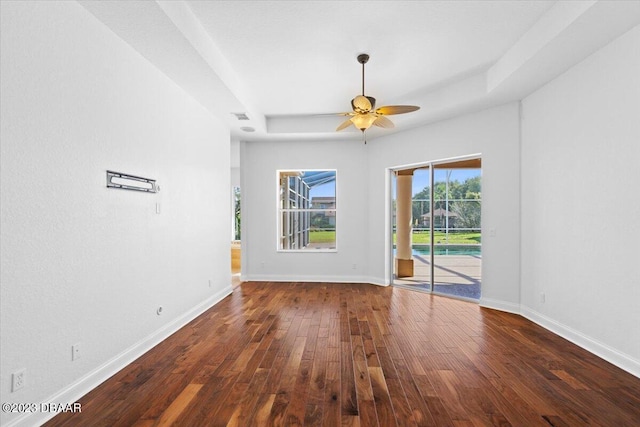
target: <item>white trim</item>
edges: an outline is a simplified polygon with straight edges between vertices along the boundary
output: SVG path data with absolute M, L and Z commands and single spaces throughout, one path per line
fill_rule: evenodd
M 338 252 L 337 248 L 302 248 L 300 249 L 279 249 L 275 252 L 280 253 L 297 253 L 295 254 L 304 253 L 311 253 L 315 254 L 320 253 L 336 253 Z
M 481 307 L 503 311 L 518 315 L 523 317 L 559 336 L 573 343 L 591 353 L 639 378 L 640 378 L 640 361 L 605 344 L 553 319 L 527 307 L 509 302 L 485 298 L 480 298 L 480 305 Z
M 480 307 L 511 313 L 525 318 L 559 336 L 566 339 L 591 353 L 637 377 L 640 378 L 640 361 L 563 324 L 519 304 L 511 302 L 483 297 L 479 301 Z M 322 282 L 345 283 L 360 283 L 381 286 L 390 286 L 387 282 L 377 277 L 353 276 L 292 276 L 270 275 L 243 276 L 242 281 L 293 282 Z M 432 295 L 445 296 L 437 293 Z
M 232 287 L 228 286 L 166 325 L 62 390 L 42 401 L 73 403 L 105 381 L 210 308 L 232 293 Z M 640 378 L 640 362 L 627 354 L 618 351 L 598 341 L 531 309 L 509 302 L 486 298 L 481 298 L 480 303 L 481 307 L 503 311 L 522 316 L 557 335 L 562 337 L 595 355 Z M 243 278 L 247 281 L 359 283 L 381 286 L 390 285 L 373 277 L 328 277 L 324 276 L 288 277 L 264 275 L 260 277 Z M 40 425 L 54 417 L 57 413 L 26 413 L 21 416 L 8 422 L 7 427 Z
M 430 221 L 431 227 L 430 231 L 432 236 L 429 245 L 430 248 L 433 244 L 433 227 L 434 197 L 433 193 L 434 189 L 434 166 L 455 162 L 477 159 L 482 159 L 482 153 L 470 154 L 434 160 L 395 166 L 385 168 L 386 179 L 385 188 L 385 280 L 389 280 L 389 284 L 394 284 L 393 233 L 393 205 L 392 201 L 393 187 L 392 178 L 394 173 L 401 170 L 424 168 L 429 168 L 430 173 L 429 186 L 431 189 L 431 208 L 430 206 L 431 217 Z M 434 251 L 431 251 L 430 257 L 431 271 L 430 276 L 434 277 Z M 481 212 L 481 218 L 485 217 Z M 464 297 L 459 299 L 466 300 Z
M 510 302 L 481 297 L 478 304 L 482 307 L 501 311 L 508 312 L 514 314 L 521 315 L 520 305 Z
M 370 278 L 364 283 L 371 284 L 377 286 L 386 287 L 390 286 L 390 283 L 386 282 L 380 281 L 374 278 Z
M 523 306 L 520 315 L 586 350 L 637 377 L 640 378 L 640 361 L 607 345 L 553 319 L 531 309 Z
M 71 403 L 75 402 L 148 351 L 183 327 L 191 321 L 232 293 L 232 287 L 228 286 L 223 289 L 179 317 L 159 329 L 148 336 L 63 389 L 49 397 L 42 402 Z M 54 412 L 35 412 L 25 414 L 8 422 L 5 427 L 41 425 L 58 414 Z
M 388 285 L 393 284 L 394 274 L 393 245 L 393 205 L 392 201 L 393 187 L 393 180 L 394 170 L 391 168 L 385 168 L 385 197 L 384 238 L 385 255 L 384 270 L 384 282 Z
M 310 282 L 319 283 L 323 282 L 330 283 L 354 283 L 369 284 L 381 286 L 388 286 L 389 284 L 375 277 L 357 276 L 345 276 L 305 275 L 295 275 L 291 276 L 281 275 L 260 274 L 258 275 L 250 275 L 242 277 L 242 281 L 251 282 L 251 281 L 264 282 Z
M 393 166 L 388 168 L 394 171 L 425 167 L 427 166 L 460 161 L 482 158 L 482 153 L 476 153 L 474 154 L 464 155 L 438 159 L 434 160 L 400 165 Z
M 281 253 L 311 253 L 334 252 L 338 252 L 338 217 L 337 213 L 338 191 L 337 178 L 338 170 L 334 168 L 328 168 L 324 169 L 320 168 L 304 169 L 305 168 L 297 169 L 277 169 L 276 174 L 276 252 Z M 336 207 L 329 209 L 310 209 L 312 208 L 301 209 L 283 208 L 281 205 L 281 197 L 280 193 L 281 187 L 281 174 L 288 172 L 326 172 L 334 172 L 335 176 L 335 199 Z M 281 214 L 284 212 L 327 212 L 333 210 L 336 223 L 335 228 L 336 233 L 334 247 L 332 248 L 324 248 L 316 249 L 310 248 L 288 249 L 281 249 L 281 243 L 282 231 Z M 311 202 L 311 196 L 309 193 L 309 202 Z

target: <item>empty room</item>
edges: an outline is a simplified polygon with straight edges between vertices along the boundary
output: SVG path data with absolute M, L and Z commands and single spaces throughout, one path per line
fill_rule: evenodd
M 0 0 L 0 280 L 1 425 L 6 426 L 340 426 L 640 426 L 640 199 L 634 189 L 640 180 L 640 1 L 595 0 L 431 1 L 24 1 Z

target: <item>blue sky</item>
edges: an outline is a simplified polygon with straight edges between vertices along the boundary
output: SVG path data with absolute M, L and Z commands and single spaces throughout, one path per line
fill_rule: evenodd
M 332 196 L 335 197 L 335 186 L 336 182 L 334 181 L 332 182 L 312 187 L 310 190 L 310 197 Z

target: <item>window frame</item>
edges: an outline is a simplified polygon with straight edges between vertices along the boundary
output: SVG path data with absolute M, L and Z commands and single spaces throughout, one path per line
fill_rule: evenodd
M 307 168 L 292 169 L 276 169 L 276 248 L 277 252 L 286 253 L 325 253 L 337 252 L 338 248 L 337 229 L 337 184 L 338 174 L 337 169 L 327 168 L 305 169 Z M 334 195 L 335 199 L 333 208 L 311 208 L 311 204 L 312 198 L 310 194 L 310 188 L 306 194 L 306 200 L 309 207 L 286 207 L 280 192 L 283 192 L 282 174 L 292 174 L 286 179 L 291 179 L 292 175 L 307 172 L 331 172 L 335 175 L 334 182 Z M 309 243 L 307 240 L 305 246 L 284 248 L 285 238 L 290 237 L 295 233 L 311 232 L 311 227 L 310 222 L 312 213 L 331 213 L 334 219 L 334 229 L 335 235 L 333 246 L 329 247 L 308 247 Z M 285 215 L 292 215 L 290 214 L 299 215 L 297 221 L 302 223 L 307 222 L 306 229 L 302 230 L 298 229 L 285 235 L 285 223 L 291 224 L 285 220 Z M 294 195 L 300 195 L 300 191 L 297 191 Z M 291 186 L 287 185 L 286 189 L 290 190 Z M 301 200 L 305 200 L 303 192 Z M 301 243 L 299 239 L 295 243 L 297 244 Z M 298 196 L 293 198 L 298 201 Z

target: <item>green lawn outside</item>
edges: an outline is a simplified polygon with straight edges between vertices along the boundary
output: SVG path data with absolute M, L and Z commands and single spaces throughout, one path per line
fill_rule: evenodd
M 481 232 L 475 232 L 465 231 L 457 232 L 449 232 L 448 241 L 447 240 L 444 232 L 436 231 L 434 234 L 436 244 L 481 244 Z M 336 236 L 336 231 L 310 231 L 309 235 L 310 243 L 328 243 L 335 242 Z M 430 244 L 430 236 L 429 232 L 414 232 L 412 235 L 413 244 Z M 396 237 L 394 232 L 394 244 L 396 241 Z
M 332 243 L 336 241 L 336 231 L 313 231 L 313 230 L 309 232 L 309 239 L 310 243 Z
M 468 231 L 452 232 L 450 231 L 448 235 L 448 240 L 445 233 L 440 231 L 434 231 L 434 238 L 435 244 L 461 244 L 459 245 L 468 244 L 481 244 L 481 233 Z M 413 232 L 412 239 L 413 244 L 430 244 L 430 233 L 427 231 L 423 232 Z M 394 232 L 394 244 L 396 241 L 396 237 Z

